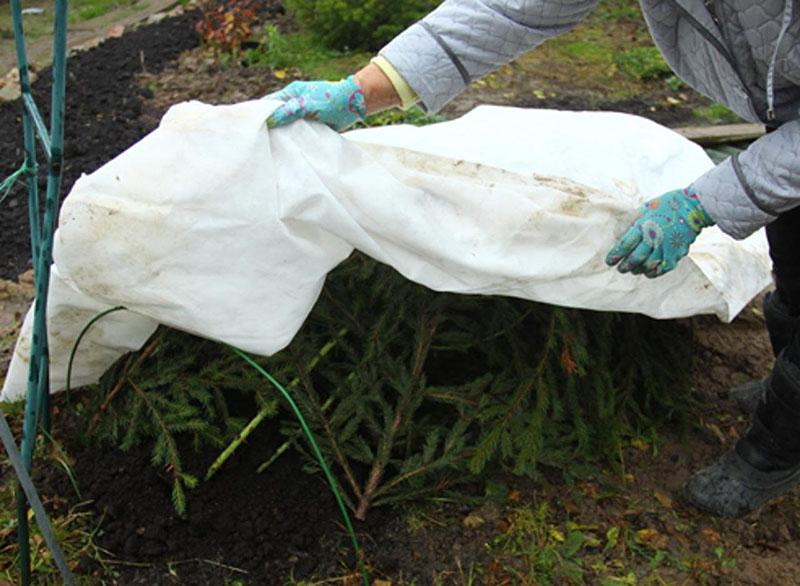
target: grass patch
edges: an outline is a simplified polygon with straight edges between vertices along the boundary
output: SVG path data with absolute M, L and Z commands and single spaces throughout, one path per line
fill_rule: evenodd
M 537 79 L 537 88 L 544 89 L 549 97 L 556 97 L 557 93 L 574 93 L 593 96 L 604 101 L 629 99 L 663 87 L 663 78 L 669 75 L 666 64 L 654 46 L 637 2 L 630 0 L 611 0 L 603 3 L 570 32 L 551 39 L 515 61 L 511 68 L 504 68 L 484 80 L 488 87 L 501 86 L 506 81 L 519 88 L 520 80 Z
M 638 1 L 632 0 L 606 0 L 600 4 L 589 18 L 597 22 L 610 21 L 614 21 L 622 19 L 636 21 L 642 20 L 641 11 Z
M 618 54 L 614 60 L 620 71 L 624 74 L 638 80 L 646 81 L 670 77 L 672 73 L 671 69 L 662 56 L 659 50 L 655 47 L 636 47 Z
M 277 71 L 284 70 L 295 70 L 304 76 L 317 79 L 338 79 L 350 74 L 368 62 L 371 54 L 364 52 L 344 52 L 326 47 L 319 38 L 305 32 L 291 33 L 282 33 L 273 25 L 268 25 L 260 36 L 258 48 L 246 50 L 242 58 L 247 65 L 267 67 Z
M 594 533 L 580 530 L 576 525 L 565 531 L 553 522 L 553 516 L 546 501 L 537 507 L 528 505 L 512 510 L 508 516 L 508 530 L 496 538 L 493 544 L 500 559 L 505 559 L 504 570 L 513 578 L 525 582 L 533 578 L 538 583 L 549 584 L 554 582 L 561 583 L 580 584 L 584 583 L 585 568 L 582 552 L 600 547 L 602 543 Z
M 611 65 L 614 61 L 613 52 L 609 47 L 597 42 L 579 40 L 561 46 L 560 50 L 562 54 L 572 59 L 576 59 L 597 65 Z
M 98 573 L 92 577 L 75 575 L 78 583 L 103 584 L 107 582 L 99 578 L 100 574 L 107 578 L 111 577 L 112 571 L 103 563 L 108 554 L 94 542 L 100 523 L 86 508 L 87 502 L 71 506 L 62 497 L 48 498 L 42 494 L 48 512 L 52 529 L 70 567 L 75 573 L 80 574 L 80 567 L 94 567 Z M 17 539 L 16 478 L 4 451 L 0 466 L 2 478 L 0 485 L 0 583 L 15 584 L 19 577 L 19 549 Z M 29 513 L 31 567 L 34 585 L 55 585 L 63 583 L 50 551 L 31 513 Z M 63 471 L 70 477 L 70 483 L 77 489 L 68 456 L 60 445 L 54 443 L 46 446 L 41 435 L 37 440 L 35 461 L 37 468 L 53 467 Z M 17 402 L 12 410 L 4 408 L 11 419 L 11 411 L 15 412 L 14 419 L 22 420 L 22 402 Z
M 68 24 L 72 25 L 97 18 L 117 9 L 126 8 L 126 12 L 134 10 L 138 0 L 71 0 L 68 4 Z M 23 15 L 23 27 L 27 41 L 53 34 L 54 12 L 55 8 L 53 2 L 42 2 L 41 7 L 45 9 L 42 15 Z M 13 40 L 13 27 L 10 9 L 5 8 L 0 13 L 0 40 Z M 9 50 L 13 50 L 13 46 L 9 46 Z
M 115 10 L 120 9 L 124 9 L 126 14 L 134 10 L 138 0 L 72 0 L 70 4 L 70 8 L 68 16 L 70 25 L 98 18 Z
M 694 114 L 699 120 L 713 124 L 720 124 L 733 123 L 741 121 L 740 117 L 735 113 L 725 106 L 719 103 L 714 103 L 709 106 L 696 109 Z
M 367 117 L 364 123 L 360 123 L 355 127 L 368 127 L 385 126 L 397 124 L 409 124 L 417 126 L 421 126 L 444 121 L 446 118 L 440 115 L 429 115 L 424 112 L 418 107 L 413 107 L 406 111 L 395 109 L 387 110 Z

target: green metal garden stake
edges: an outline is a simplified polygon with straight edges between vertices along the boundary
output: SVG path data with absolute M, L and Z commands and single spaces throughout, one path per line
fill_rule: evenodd
M 53 241 L 62 177 L 65 100 L 67 0 L 55 0 L 55 15 L 53 41 L 53 78 L 51 98 L 51 116 L 49 132 L 32 97 L 20 0 L 10 0 L 23 108 L 22 114 L 25 161 L 22 168 L 27 169 L 30 233 L 36 297 L 35 304 L 31 354 L 21 448 L 22 462 L 27 471 L 31 470 L 37 430 L 40 421 L 49 427 L 49 363 L 47 337 L 46 312 Z M 31 576 L 28 521 L 27 517 L 28 503 L 23 491 L 19 489 L 17 493 L 21 583 L 25 586 L 31 584 Z M 37 137 L 48 161 L 47 188 L 42 222 L 40 218 L 36 155 Z

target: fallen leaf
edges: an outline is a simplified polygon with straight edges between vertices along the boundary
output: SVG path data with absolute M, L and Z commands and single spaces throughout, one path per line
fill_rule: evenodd
M 463 518 L 462 524 L 469 529 L 476 529 L 480 527 L 486 523 L 485 519 L 479 515 L 472 513 Z
M 725 435 L 716 424 L 712 423 L 706 423 L 706 428 L 713 432 L 721 444 L 725 445 L 728 441 Z
M 564 542 L 565 538 L 563 534 L 557 528 L 553 527 L 551 527 L 549 531 L 550 536 L 554 539 L 559 542 Z
M 662 506 L 669 509 L 673 508 L 673 502 L 670 496 L 657 490 L 653 492 L 655 497 Z
M 701 533 L 706 540 L 710 543 L 716 543 L 720 541 L 721 537 L 719 533 L 715 530 L 709 527 L 705 527 L 701 529 Z
M 577 513 L 579 510 L 576 504 L 572 501 L 568 499 L 564 499 L 563 503 L 565 511 L 568 513 L 573 514 Z
M 645 443 L 642 439 L 637 437 L 638 438 L 633 438 L 631 441 L 631 446 L 635 448 L 640 451 L 646 451 L 649 447 L 647 443 Z
M 636 536 L 636 542 L 642 544 L 646 545 L 654 549 L 665 549 L 668 545 L 668 538 L 654 529 L 648 528 L 637 531 Z
M 273 71 L 273 76 L 277 79 L 282 80 L 286 78 L 287 74 L 286 70 L 280 69 L 278 69 Z

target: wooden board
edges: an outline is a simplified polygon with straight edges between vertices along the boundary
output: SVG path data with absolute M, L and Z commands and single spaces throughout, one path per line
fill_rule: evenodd
M 690 140 L 704 146 L 757 139 L 765 133 L 765 127 L 761 124 L 755 124 L 748 123 L 744 124 L 738 124 L 696 127 L 685 127 L 672 129 Z

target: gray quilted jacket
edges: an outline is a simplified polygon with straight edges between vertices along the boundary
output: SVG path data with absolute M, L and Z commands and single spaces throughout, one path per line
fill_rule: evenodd
M 728 159 L 693 182 L 704 207 L 726 233 L 741 239 L 800 203 L 800 19 L 799 0 L 673 0 L 639 0 L 652 36 L 675 72 L 696 90 L 726 105 L 746 120 L 780 124 L 780 128 L 756 141 L 742 155 Z M 550 38 L 570 29 L 595 7 L 599 0 L 446 0 L 441 6 L 388 44 L 381 52 L 416 92 L 427 110 L 438 111 L 469 84 Z

